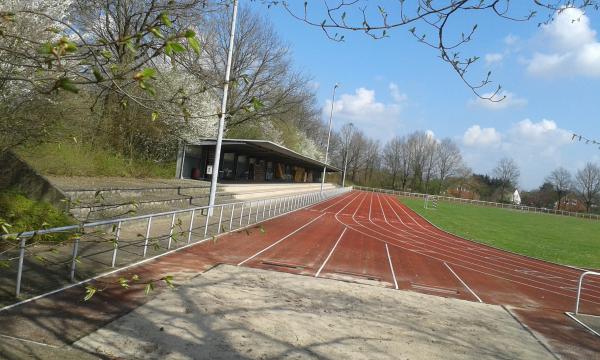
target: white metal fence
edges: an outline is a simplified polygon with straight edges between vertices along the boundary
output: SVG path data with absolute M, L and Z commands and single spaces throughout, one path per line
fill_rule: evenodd
M 568 216 L 587 219 L 600 220 L 600 215 L 559 210 L 533 207 L 528 206 L 493 202 L 479 200 L 465 199 L 453 197 L 437 195 L 433 195 L 440 200 L 457 203 L 509 209 L 531 212 L 538 213 L 550 214 Z M 420 193 L 416 193 L 377 188 L 373 188 L 358 186 L 353 186 L 354 189 L 364 191 L 376 192 L 390 194 L 407 197 L 424 198 L 431 195 Z
M 8 289 L 12 287 L 17 298 L 21 296 L 23 284 L 29 279 L 28 296 L 62 286 L 68 281 L 73 282 L 78 278 L 88 278 L 118 267 L 138 263 L 149 256 L 158 257 L 173 249 L 185 247 L 210 239 L 214 239 L 221 234 L 246 228 L 263 221 L 325 200 L 349 191 L 349 187 L 273 198 L 243 201 L 216 205 L 211 208 L 206 206 L 76 225 L 31 231 L 0 237 L 0 297 L 7 298 Z M 86 270 L 80 270 L 85 262 Z

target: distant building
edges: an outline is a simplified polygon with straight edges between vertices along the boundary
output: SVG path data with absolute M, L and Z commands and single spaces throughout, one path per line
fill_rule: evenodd
M 219 171 L 219 180 L 235 182 L 320 182 L 325 164 L 318 160 L 311 158 L 269 141 L 261 140 L 231 139 L 223 139 Z M 200 140 L 193 144 L 184 144 L 180 147 L 177 158 L 176 178 L 186 179 L 210 180 L 214 167 L 216 139 L 209 138 Z M 339 168 L 327 164 L 327 172 L 341 172 Z
M 521 203 L 521 198 L 518 190 L 516 188 L 515 190 L 511 197 L 511 203 L 515 204 L 516 205 L 520 205 Z
M 480 199 L 480 195 L 476 192 L 472 190 L 471 190 L 465 186 L 456 186 L 458 187 L 451 188 L 447 190 L 447 195 L 458 198 L 474 200 L 478 200 Z

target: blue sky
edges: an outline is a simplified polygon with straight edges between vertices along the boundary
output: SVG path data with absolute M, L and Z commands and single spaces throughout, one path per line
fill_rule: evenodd
M 388 39 L 374 40 L 361 33 L 344 33 L 345 41 L 340 43 L 328 40 L 321 30 L 295 20 L 279 8 L 266 9 L 259 4 L 253 3 L 268 14 L 280 36 L 290 47 L 296 67 L 312 77 L 325 118 L 330 104 L 332 87 L 337 82 L 342 83 L 336 96 L 334 122 L 337 127 L 351 121 L 368 135 L 384 142 L 393 136 L 406 134 L 416 130 L 431 130 L 437 138 L 451 137 L 460 144 L 467 164 L 477 173 L 489 173 L 502 156 L 514 157 L 521 169 L 520 187 L 530 189 L 539 186 L 550 171 L 561 165 L 574 172 L 586 162 L 600 160 L 600 149 L 570 140 L 572 131 L 600 140 L 598 128 L 600 61 L 600 16 L 592 10 L 585 15 L 574 10 L 565 12 L 549 25 L 538 27 L 537 23 L 545 17 L 525 23 L 516 23 L 487 15 L 457 17 L 452 27 L 467 32 L 477 22 L 479 26 L 473 42 L 460 50 L 466 55 L 479 55 L 482 59 L 469 75 L 477 81 L 492 69 L 495 84 L 501 84 L 507 97 L 503 102 L 494 104 L 478 101 L 447 64 L 438 59 L 436 51 L 416 42 L 405 27 L 391 31 Z

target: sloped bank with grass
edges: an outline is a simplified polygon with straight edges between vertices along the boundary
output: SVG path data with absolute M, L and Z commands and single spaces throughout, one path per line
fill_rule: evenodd
M 400 201 L 437 226 L 444 230 L 467 239 L 486 244 L 502 249 L 537 258 L 561 264 L 596 269 L 600 269 L 600 221 L 575 218 L 563 216 L 523 212 L 514 210 L 478 206 L 474 205 L 451 203 L 440 201 L 436 210 L 424 209 L 423 199 L 400 198 Z
M 38 229 L 55 227 L 74 224 L 75 220 L 71 218 L 66 214 L 49 203 L 42 201 L 34 201 L 28 198 L 22 193 L 13 189 L 0 190 L 0 223 L 2 226 L 0 233 L 17 233 L 34 229 Z

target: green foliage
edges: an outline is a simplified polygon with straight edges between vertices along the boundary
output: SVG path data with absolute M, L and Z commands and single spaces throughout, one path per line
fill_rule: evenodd
M 175 162 L 155 162 L 137 159 L 131 160 L 119 155 L 114 152 L 83 144 L 67 143 L 47 143 L 39 145 L 27 147 L 18 152 L 37 170 L 44 174 L 53 175 L 78 176 L 108 176 L 131 177 L 164 178 L 173 178 L 175 171 Z
M 33 229 L 56 227 L 72 224 L 75 222 L 65 214 L 48 203 L 35 201 L 29 199 L 21 193 L 15 190 L 9 189 L 0 191 L 0 224 L 3 224 L 1 232 L 6 233 L 16 233 Z
M 445 230 L 465 238 L 517 253 L 561 264 L 600 269 L 600 222 L 596 221 L 555 215 L 542 214 L 523 212 L 506 209 L 467 205 L 443 202 L 439 202 L 437 210 L 429 210 L 423 209 L 423 199 L 401 199 L 403 203 L 436 225 Z

